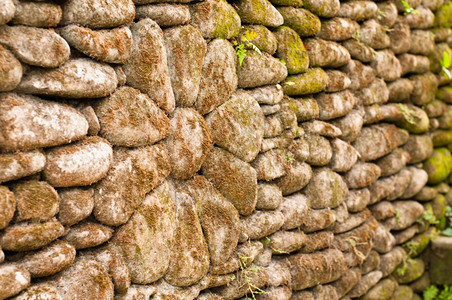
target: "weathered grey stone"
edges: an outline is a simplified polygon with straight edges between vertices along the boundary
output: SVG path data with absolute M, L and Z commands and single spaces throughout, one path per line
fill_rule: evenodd
M 337 68 L 347 64 L 351 60 L 350 55 L 346 48 L 343 47 L 339 44 L 331 41 L 327 41 L 317 38 L 311 38 L 306 40 L 305 40 L 308 50 L 309 60 L 310 66 L 315 67 L 324 67 Z M 328 53 L 327 56 L 323 54 Z
M 340 278 L 347 270 L 347 268 L 343 254 L 339 250 L 333 249 L 330 249 L 312 254 L 298 254 L 289 256 L 290 266 L 290 272 L 292 276 L 292 281 L 291 286 L 293 290 L 300 290 L 320 284 L 322 284 L 334 281 Z
M 355 33 L 359 28 L 359 24 L 356 22 L 347 18 L 341 18 L 335 17 L 335 18 L 324 20 L 322 22 L 321 29 L 317 36 L 322 39 L 335 41 L 339 41 L 346 40 L 352 38 Z
M 378 271 L 374 271 L 367 274 L 363 275 L 361 279 L 357 285 L 355 285 L 353 289 L 347 294 L 351 297 L 358 297 L 362 296 L 367 293 L 367 291 L 378 283 L 378 282 L 382 277 L 382 272 Z
M 395 214 L 395 210 L 391 202 L 386 201 L 382 201 L 370 207 L 373 216 L 379 221 L 383 221 L 394 216 Z
M 282 87 L 278 84 L 274 85 L 271 85 L 248 90 L 247 90 L 250 94 L 258 103 L 262 105 L 263 104 L 274 105 L 279 103 L 283 100 L 283 96 L 284 96 Z
M 51 218 L 58 213 L 60 199 L 54 188 L 45 181 L 39 181 L 31 180 L 22 182 L 21 182 L 13 186 L 12 190 L 16 200 L 16 206 L 15 221 L 23 221 L 28 220 L 41 221 L 45 221 Z
M 159 26 L 155 22 L 150 19 L 144 19 L 131 26 L 133 41 L 133 45 L 132 54 L 128 61 L 123 65 L 123 70 L 127 77 L 127 83 L 133 87 L 137 88 L 151 97 L 161 108 L 167 112 L 171 112 L 175 106 L 175 101 L 173 92 L 171 86 L 171 82 L 167 62 L 167 54 L 164 43 L 164 38 L 163 33 Z
M 290 96 L 297 96 L 323 92 L 321 91 L 325 90 L 328 82 L 328 77 L 324 70 L 320 68 L 310 68 L 304 73 L 291 76 L 288 76 L 284 82 L 282 83 L 283 87 L 284 93 Z
M 349 188 L 357 189 L 366 187 L 371 185 L 379 178 L 381 174 L 381 170 L 376 164 L 363 162 L 358 162 L 345 174 L 344 179 L 345 182 Z
M 228 285 L 220 288 L 215 292 L 225 299 L 235 299 L 244 296 L 251 291 L 255 291 L 262 288 L 267 284 L 268 280 L 268 273 L 265 269 L 261 268 L 257 268 L 253 265 L 248 267 L 238 272 L 238 273 L 234 280 Z
M 67 143 L 81 138 L 86 135 L 88 128 L 88 124 L 82 114 L 70 107 L 53 102 L 45 101 L 35 97 L 16 94 L 0 94 L 1 105 L 0 106 L 0 128 L 2 128 L 3 136 L 0 140 L 0 147 L 6 150 L 25 150 L 43 147 L 53 146 Z
M 286 26 L 282 26 L 277 29 L 275 33 L 277 40 L 277 57 L 285 61 L 287 69 L 289 74 L 295 74 L 302 73 L 306 72 L 309 67 L 309 60 L 308 53 L 304 46 L 303 42 L 296 31 Z
M 277 179 L 273 182 L 282 190 L 283 195 L 288 195 L 298 191 L 304 188 L 308 184 L 310 180 L 312 175 L 312 171 L 310 166 L 306 163 L 293 160 L 289 162 L 291 164 L 284 176 Z
M 357 138 L 353 144 L 353 146 L 360 154 L 363 161 L 375 160 L 389 153 L 395 149 L 405 141 L 405 133 L 393 125 L 387 124 L 380 124 L 363 128 L 361 135 Z
M 415 201 L 394 201 L 393 204 L 395 210 L 398 211 L 399 218 L 397 218 L 396 223 L 392 229 L 395 230 L 400 230 L 405 229 L 412 225 L 422 214 L 424 210 L 423 206 L 419 203 Z
M 305 194 L 309 199 L 311 203 L 311 207 L 315 209 L 327 208 L 328 207 L 333 208 L 339 206 L 344 200 L 348 192 L 347 186 L 339 174 L 336 173 L 327 168 L 314 169 L 312 178 L 305 190 Z
M 20 294 L 12 299 L 17 300 L 24 300 L 33 299 L 33 297 L 39 298 L 48 299 L 62 300 L 62 298 L 57 289 L 57 288 L 45 282 L 43 283 L 34 284 L 30 286 Z
M 337 280 L 331 284 L 336 290 L 337 295 L 338 297 L 342 297 L 346 295 L 360 280 L 361 278 L 361 274 L 358 268 L 353 268 L 346 271 L 342 277 Z
M 388 176 L 393 175 L 398 172 L 405 167 L 406 163 L 410 161 L 410 153 L 402 148 L 398 148 L 387 155 L 379 159 L 376 163 L 380 168 L 381 172 L 381 176 Z
M 334 238 L 334 234 L 330 231 L 322 231 L 318 232 L 309 234 L 306 235 L 306 240 L 303 247 L 300 251 L 300 252 L 305 253 L 312 253 L 327 248 L 331 248 Z
M 305 139 L 303 138 L 297 138 L 299 139 L 294 139 L 292 143 L 290 144 L 289 149 L 290 153 L 293 154 L 294 158 L 299 161 L 303 162 L 308 158 L 309 154 L 309 145 Z
M 256 296 L 256 299 L 263 300 L 274 299 L 289 300 L 292 295 L 292 291 L 288 286 L 282 285 L 283 286 L 273 287 L 274 286 L 265 289 L 266 293 Z
M 278 209 L 284 216 L 284 223 L 281 229 L 288 230 L 300 227 L 304 219 L 308 216 L 310 207 L 310 203 L 307 197 L 300 193 L 298 193 L 285 197 Z
M 238 80 L 238 86 L 242 88 L 251 88 L 266 85 L 276 84 L 284 80 L 287 76 L 287 67 L 280 61 L 267 53 L 260 54 L 253 50 L 248 50 L 241 66 L 239 66 L 237 70 Z M 260 76 L 254 76 L 254 74 L 260 74 Z
M 170 252 L 173 242 L 175 222 L 175 191 L 173 187 L 169 182 L 166 181 L 149 194 L 148 194 L 136 213 L 134 213 L 129 221 L 115 232 L 112 243 L 117 246 L 124 257 L 130 271 L 132 282 L 140 284 L 147 284 L 155 281 L 162 277 L 167 271 L 170 259 Z M 154 267 L 149 268 L 150 264 Z
M 344 73 L 340 71 L 336 70 L 327 70 L 326 73 L 328 78 L 326 90 L 325 88 L 326 93 L 327 92 L 338 92 L 349 88 L 351 84 L 351 81 L 349 77 Z
M 68 242 L 76 248 L 77 250 L 87 248 L 95 247 L 100 245 L 107 241 L 112 237 L 114 230 L 111 228 L 101 225 L 97 223 L 89 222 L 82 222 L 70 228 L 66 235 L 62 237 L 63 240 Z
M 34 174 L 43 170 L 46 162 L 46 158 L 42 151 L 38 150 L 32 151 L 0 154 L 0 182 L 4 182 L 13 180 L 28 176 Z
M 262 111 L 265 116 L 273 114 L 280 112 L 281 109 L 281 105 L 279 104 L 275 104 L 277 105 L 260 105 L 260 107 Z
M 228 201 L 213 187 L 211 183 L 201 176 L 196 176 L 191 180 L 177 186 L 188 192 L 195 202 L 197 207 L 201 207 L 198 213 L 199 218 L 206 240 L 209 250 L 210 256 L 210 260 L 213 265 L 220 265 L 225 263 L 231 258 L 232 254 L 236 247 L 238 240 L 240 231 L 239 220 L 239 214 L 233 205 Z
M 411 47 L 409 51 L 410 53 L 415 54 L 423 55 L 427 56 L 432 53 L 435 49 L 435 42 L 434 37 L 431 33 L 430 31 L 424 30 L 412 30 L 411 34 L 412 42 Z
M 388 84 L 387 86 L 389 90 L 389 101 L 392 102 L 403 102 L 409 99 L 412 92 L 413 92 L 414 86 L 412 82 L 409 79 L 405 78 L 401 78 L 389 83 Z
M 72 144 L 49 149 L 46 153 L 46 164 L 43 173 L 45 179 L 51 184 L 56 187 L 84 186 L 92 184 L 102 179 L 106 175 L 112 164 L 113 151 L 109 143 L 104 139 L 97 137 L 89 137 L 79 142 Z
M 250 216 L 244 217 L 240 220 L 241 228 L 241 235 L 239 241 L 243 242 L 249 239 L 253 240 L 262 238 L 267 236 L 279 230 L 283 226 L 284 222 L 284 215 L 279 211 L 255 211 Z
M 282 16 L 278 11 L 269 1 L 265 0 L 240 0 L 235 3 L 237 12 L 241 18 L 241 22 L 247 24 L 260 24 L 266 26 L 273 27 L 277 27 L 283 24 L 284 20 Z
M 392 51 L 396 54 L 401 54 L 409 51 L 411 47 L 412 40 L 411 39 L 411 32 L 410 27 L 405 18 L 399 16 L 394 25 L 392 30 L 389 34 L 391 40 L 391 44 L 390 46 Z
M 4 47 L 0 45 L 0 63 L 2 66 L 0 73 L 0 91 L 3 92 L 10 91 L 16 88 L 20 82 L 23 74 L 23 69 L 21 64 L 9 50 Z
M 4 264 L 0 266 L 0 298 L 5 299 L 9 297 L 13 296 L 17 294 L 28 287 L 30 283 L 30 275 L 28 271 L 23 267 L 17 265 L 11 264 Z
M 95 201 L 94 210 L 94 215 L 102 224 L 117 226 L 126 223 L 136 208 L 144 199 L 146 194 L 161 183 L 170 172 L 169 156 L 167 150 L 163 144 L 160 143 L 149 147 L 131 149 L 121 148 L 115 148 L 113 155 L 113 164 L 111 168 L 104 179 L 97 184 L 94 190 L 94 197 Z
M 221 194 L 233 204 L 241 215 L 250 215 L 255 207 L 257 199 L 257 175 L 255 170 L 247 163 L 237 158 L 225 150 L 215 147 L 213 147 L 202 167 L 202 173 L 208 180 L 212 182 L 213 186 L 219 190 Z
M 160 26 L 171 26 L 182 25 L 187 24 L 190 20 L 190 14 L 189 7 L 186 5 L 175 4 L 165 3 L 156 3 L 158 4 L 142 5 L 136 7 L 136 18 L 139 19 L 149 18 L 153 20 Z
M 390 37 L 386 33 L 384 26 L 380 24 L 377 20 L 373 19 L 366 21 L 361 24 L 358 35 L 358 40 L 368 46 L 377 50 L 388 48 L 390 45 Z
M 238 35 L 241 25 L 241 21 L 239 16 L 232 6 L 223 0 L 207 0 L 190 6 L 191 23 L 197 25 L 205 39 L 217 38 L 230 39 L 230 38 Z
M 350 90 L 358 90 L 366 87 L 375 79 L 376 75 L 376 71 L 370 67 L 361 63 L 360 61 L 355 60 L 351 60 L 348 64 L 341 68 L 341 71 L 345 73 L 349 77 L 351 81 Z
M 322 121 L 318 120 L 314 120 L 312 121 L 304 122 L 300 125 L 304 130 L 306 134 L 317 134 L 323 136 L 330 137 L 334 138 L 339 136 L 342 134 L 341 130 L 337 127 L 329 123 Z
M 331 229 L 334 234 L 338 234 L 346 232 L 352 230 L 357 227 L 361 225 L 369 219 L 371 215 L 371 212 L 367 209 L 364 210 L 355 214 L 348 214 L 346 218 L 343 218 L 341 221 L 338 217 Z M 338 210 L 335 211 L 338 212 Z
M 266 152 L 259 154 L 253 162 L 251 163 L 252 167 L 256 169 L 257 175 L 258 180 L 262 180 L 269 181 L 280 177 L 285 175 L 286 171 L 289 167 L 288 160 L 292 159 L 287 152 L 280 149 L 273 149 Z
M 60 202 L 59 210 L 58 219 L 60 223 L 66 226 L 71 226 L 88 217 L 91 213 L 93 209 L 94 205 L 93 190 L 85 190 L 77 188 L 70 188 L 66 189 L 59 190 Z
M 17 25 L 23 25 L 35 27 L 56 27 L 59 23 L 62 17 L 62 10 L 60 6 L 56 4 L 43 2 L 39 3 L 33 2 L 21 2 L 17 1 L 15 4 L 16 8 L 14 15 L 14 17 L 11 21 L 12 24 Z
M 6 24 L 7 23 L 14 17 L 16 9 L 16 6 L 13 0 L 5 0 L 7 1 L 3 1 L 0 5 L 1 10 L 0 17 L 0 25 Z
M 3 229 L 8 226 L 9 223 L 12 219 L 14 215 L 16 207 L 16 200 L 13 193 L 5 186 L 0 186 L 0 229 Z
M 377 51 L 375 58 L 371 63 L 371 65 L 375 70 L 378 76 L 382 78 L 386 81 L 392 81 L 396 80 L 401 77 L 402 67 L 400 63 L 391 50 L 383 50 L 381 51 Z
M 58 67 L 69 59 L 70 51 L 69 45 L 67 43 L 64 39 L 52 30 L 23 26 L 0 26 L 0 43 L 7 47 L 23 62 L 35 66 L 53 68 Z M 27 41 L 27 43 L 22 43 L 23 39 Z
M 405 191 L 409 185 L 411 181 L 411 173 L 408 169 L 403 169 L 394 175 L 377 180 L 370 188 L 371 194 L 371 203 L 375 203 L 383 199 L 392 200 L 399 198 Z
M 297 231 L 278 231 L 267 237 L 270 239 L 269 246 L 272 250 L 274 255 L 277 254 L 287 254 L 300 249 L 304 244 L 306 236 L 303 232 Z
M 342 42 L 342 46 L 346 48 L 349 51 L 351 58 L 355 59 L 364 63 L 368 63 L 374 60 L 375 56 L 375 52 L 373 48 L 367 46 L 360 42 L 356 39 L 353 38 Z
M 357 91 L 354 93 L 355 97 L 359 99 L 362 105 L 382 104 L 387 102 L 389 98 L 389 91 L 386 84 L 382 78 L 376 78 L 366 87 Z
M 332 155 L 331 160 L 329 165 L 333 171 L 338 172 L 346 172 L 351 169 L 353 165 L 357 162 L 358 158 L 358 152 L 348 143 L 340 139 L 336 138 L 330 142 L 332 149 Z
M 258 190 L 256 207 L 257 209 L 270 210 L 277 209 L 283 201 L 282 193 L 278 186 L 273 184 L 263 183 L 258 183 Z
M 317 35 L 321 28 L 321 23 L 319 18 L 306 9 L 291 7 L 278 7 L 278 10 L 284 19 L 284 25 L 288 26 L 295 30 L 301 37 Z
M 433 27 L 435 20 L 435 16 L 432 11 L 428 8 L 426 7 L 420 6 L 416 9 L 419 13 L 413 13 L 406 15 L 406 19 L 411 29 L 427 29 Z
M 408 259 L 405 264 L 406 268 L 406 270 L 403 275 L 398 273 L 394 273 L 395 278 L 399 284 L 406 284 L 412 282 L 421 277 L 425 270 L 425 265 L 424 261 L 420 258 L 415 258 L 417 259 Z
M 81 104 L 81 105 L 76 108 L 83 114 L 83 115 L 87 121 L 89 126 L 88 131 L 88 135 L 93 136 L 99 135 L 98 134 L 100 130 L 100 125 L 99 120 L 92 106 Z
M 429 118 L 437 117 L 441 117 L 443 114 L 447 113 L 448 108 L 447 107 L 446 103 L 443 102 L 443 101 L 436 99 L 426 105 L 425 106 L 424 108 Z
M 248 44 L 250 42 L 255 46 L 262 52 L 266 52 L 272 55 L 276 52 L 278 46 L 278 42 L 276 37 L 274 33 L 270 31 L 267 27 L 260 25 L 244 25 L 241 29 L 239 34 L 237 38 L 238 45 L 244 44 L 246 49 L 250 48 Z M 242 41 L 242 38 L 247 39 Z
M 165 140 L 165 144 L 171 159 L 171 175 L 175 178 L 187 179 L 193 176 L 201 167 L 210 149 L 212 142 L 212 137 L 208 125 L 199 113 L 192 109 L 186 108 L 177 108 L 174 112 L 172 118 L 168 137 Z
M 110 63 L 124 63 L 128 60 L 132 53 L 132 34 L 129 28 L 125 26 L 116 28 L 109 30 L 94 30 L 75 25 L 69 25 L 60 30 L 61 34 L 71 46 L 90 57 L 102 61 Z
M 340 2 L 337 0 L 329 0 L 320 2 L 315 0 L 304 0 L 303 3 L 304 7 L 305 7 L 312 12 L 320 17 L 329 18 L 335 17 L 338 13 L 340 8 Z
M 340 9 L 337 16 L 349 18 L 356 21 L 361 21 L 373 18 L 376 16 L 378 8 L 376 4 L 370 1 L 350 1 L 346 3 L 341 3 Z
M 244 91 L 239 90 L 233 94 L 229 100 L 206 117 L 206 121 L 211 129 L 214 143 L 228 150 L 241 159 L 248 162 L 254 159 L 259 152 L 261 147 L 264 131 L 264 116 L 257 102 L 248 94 Z
M 316 100 L 312 98 L 295 98 L 285 97 L 282 103 L 282 109 L 294 111 L 298 122 L 308 121 L 315 119 L 319 117 L 319 108 L 318 104 Z
M 380 263 L 380 255 L 377 251 L 373 250 L 369 253 L 369 255 L 368 256 L 363 263 L 360 268 L 360 273 L 362 274 L 366 274 L 378 268 Z
M 410 77 L 411 82 L 412 81 L 414 88 L 410 98 L 413 104 L 421 106 L 430 102 L 434 100 L 437 92 L 438 86 L 438 82 L 436 77 L 433 73 L 429 72 L 421 75 L 415 75 Z
M 409 199 L 413 197 L 418 193 L 420 192 L 422 188 L 426 185 L 428 180 L 428 176 L 427 172 L 423 169 L 418 168 L 414 167 L 410 167 L 406 169 L 411 172 L 411 181 L 409 185 L 405 191 L 400 197 L 400 198 L 405 199 Z
M 396 244 L 396 242 L 395 238 L 385 226 L 380 223 L 379 223 L 375 234 L 372 240 L 373 244 L 373 249 L 374 249 L 380 253 L 386 253 L 390 251 Z
M 385 254 L 380 256 L 380 263 L 378 269 L 382 272 L 383 276 L 384 277 L 385 277 L 392 273 L 396 268 L 402 261 L 405 256 L 407 255 L 405 251 L 402 247 L 395 247 L 389 252 Z
M 63 241 L 57 241 L 38 251 L 25 255 L 19 262 L 19 264 L 27 269 L 31 275 L 32 278 L 41 277 L 52 275 L 57 273 L 71 265 L 75 259 L 76 251 L 74 247 L 68 243 Z
M 72 265 L 65 270 L 57 274 L 49 283 L 57 288 L 59 294 L 64 295 L 62 299 L 85 299 L 90 298 L 103 299 L 112 299 L 114 296 L 114 286 L 107 271 L 100 263 L 93 259 L 89 258 L 78 258 Z
M 328 164 L 331 160 L 333 154 L 331 145 L 328 139 L 319 135 L 313 134 L 305 134 L 305 139 L 309 145 L 309 155 L 306 160 L 306 162 L 313 166 L 324 166 Z
M 116 292 L 122 294 L 127 293 L 131 284 L 131 276 L 128 267 L 124 258 L 120 252 L 119 248 L 112 244 L 97 249 L 93 251 L 85 251 L 83 255 L 93 259 L 100 263 L 106 270 L 111 277 Z
M 108 65 L 98 63 L 86 58 L 78 58 L 69 60 L 56 69 L 34 69 L 25 74 L 17 89 L 18 91 L 42 95 L 55 96 L 67 98 L 94 98 L 103 97 L 111 94 L 116 88 L 118 82 L 114 69 Z
M 58 222 L 54 220 L 51 220 L 44 223 L 20 223 L 7 227 L 0 235 L 0 245 L 4 250 L 17 251 L 26 251 L 39 249 L 61 236 L 64 232 L 63 226 Z
M 176 103 L 177 106 L 191 107 L 197 99 L 202 72 L 203 59 L 206 52 L 206 44 L 199 29 L 191 25 L 174 27 L 164 30 L 164 36 L 169 73 Z
M 109 0 L 105 1 L 95 0 L 68 0 L 62 6 L 63 16 L 61 21 L 61 25 L 76 24 L 93 28 L 104 28 L 115 27 L 132 22 L 135 16 L 135 7 L 132 0 L 125 0 L 117 1 Z
M 357 101 L 353 94 L 348 90 L 343 90 L 345 91 L 334 93 L 323 93 L 316 96 L 315 98 L 319 106 L 320 116 L 319 114 L 319 119 L 324 120 L 328 120 L 333 119 L 347 115 L 353 108 Z
M 403 147 L 410 155 L 409 163 L 417 163 L 421 162 L 431 156 L 433 152 L 433 143 L 431 137 L 427 135 L 410 135 L 410 136 L 407 142 Z
M 140 93 L 140 91 L 127 86 L 123 86 L 116 90 L 112 95 L 97 102 L 95 106 L 95 111 L 101 125 L 100 134 L 110 142 L 115 145 L 120 146 L 135 147 L 149 145 L 167 137 L 170 125 L 169 120 L 162 110 L 160 110 L 154 102 L 145 94 Z
M 384 26 L 386 26 L 390 28 L 394 25 L 397 20 L 398 16 L 398 12 L 397 8 L 395 4 L 391 2 L 384 2 L 376 4 L 378 5 L 377 17 L 378 21 Z
M 230 43 L 223 39 L 215 39 L 208 44 L 206 53 L 203 62 L 201 79 L 198 96 L 194 106 L 200 113 L 204 115 L 223 103 L 228 100 L 237 87 L 238 81 L 236 71 L 237 57 L 235 51 Z
M 345 198 L 344 201 L 346 203 L 347 207 L 350 212 L 357 212 L 361 211 L 366 208 L 370 201 L 370 193 L 369 189 L 365 188 L 364 189 L 356 190 L 349 190 L 349 192 Z
M 329 122 L 339 128 L 342 132 L 341 139 L 348 142 L 352 142 L 356 140 L 361 133 L 362 128 L 363 124 L 363 114 L 357 110 L 353 110 L 343 117 L 331 121 Z
M 265 269 L 268 275 L 268 285 L 271 287 L 283 286 L 284 285 L 290 284 L 291 280 L 291 276 L 288 263 L 287 261 L 279 259 L 274 259 Z

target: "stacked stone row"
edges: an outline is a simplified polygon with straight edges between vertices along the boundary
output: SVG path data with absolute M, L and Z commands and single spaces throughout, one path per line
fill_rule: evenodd
M 255 0 L 161 3 L 144 0 L 98 1 L 68 0 L 61 4 L 2 0 L 0 16 L 0 131 L 0 247 L 0 298 L 28 299 L 35 297 L 58 299 L 231 299 L 254 296 L 260 299 L 390 299 L 420 291 L 428 276 L 407 286 L 422 275 L 425 264 L 418 257 L 436 231 L 426 223 L 416 223 L 428 210 L 439 220 L 445 213 L 447 185 L 434 186 L 446 179 L 450 170 L 449 134 L 451 92 L 439 62 L 450 41 L 449 4 L 442 1 L 407 1 L 418 13 L 407 13 L 403 2 Z M 433 152 L 434 158 L 421 165 Z M 240 56 L 240 46 L 248 50 Z M 439 169 L 447 165 L 447 175 Z

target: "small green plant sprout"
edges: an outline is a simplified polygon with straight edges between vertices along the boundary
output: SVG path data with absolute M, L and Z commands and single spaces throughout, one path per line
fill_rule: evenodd
M 404 245 L 408 250 L 408 256 L 413 256 L 418 250 L 419 244 L 418 242 L 410 241 L 404 244 Z
M 400 211 L 397 209 L 395 209 L 395 210 L 394 214 L 395 213 L 394 217 L 395 217 L 397 223 L 400 223 L 400 219 L 401 221 L 400 216 L 401 218 Z
M 252 31 L 246 30 L 244 34 L 244 35 L 241 36 L 241 41 L 240 45 L 236 40 L 232 41 L 235 48 L 238 59 L 239 65 L 242 66 L 243 60 L 244 60 L 246 56 L 247 48 L 250 48 L 255 51 L 259 54 L 262 55 L 262 53 L 257 46 L 252 43 L 251 41 L 255 39 L 259 36 L 258 34 Z
M 421 217 L 415 222 L 417 222 L 422 225 L 432 224 L 435 225 L 439 223 L 435 216 L 431 210 L 428 209 L 424 211 Z
M 415 9 L 411 7 L 411 5 L 404 0 L 401 0 L 401 2 L 404 6 L 405 10 L 404 14 L 407 15 L 412 13 L 419 14 L 421 13 Z
M 382 10 L 378 9 L 377 12 L 377 19 L 380 20 L 384 17 L 386 17 L 386 15 Z
M 448 285 L 444 285 L 444 287 L 440 294 L 439 295 L 438 299 L 441 300 L 452 300 L 452 288 Z
M 442 68 L 442 72 L 448 79 L 452 79 L 452 76 L 450 70 L 449 72 L 449 68 L 451 65 L 451 57 L 449 52 L 448 51 L 444 51 L 443 53 L 443 57 L 440 61 L 440 64 Z
M 402 115 L 407 122 L 413 125 L 416 124 L 415 117 L 415 112 L 409 109 L 406 105 L 399 103 L 396 104 L 401 111 Z
M 389 33 L 393 31 L 395 29 L 393 29 L 386 25 L 383 26 L 383 27 L 387 33 Z
M 426 300 L 433 300 L 437 299 L 438 293 L 439 293 L 439 289 L 434 285 L 431 285 L 423 291 L 423 299 Z
M 295 85 L 295 82 L 291 81 L 287 81 L 282 84 L 290 86 Z
M 292 162 L 293 160 L 293 158 L 291 156 L 287 155 L 285 155 L 284 158 L 284 160 L 288 162 Z
M 446 228 L 442 231 L 442 234 L 446 236 L 452 236 L 452 208 L 451 206 L 447 206 L 446 209 L 445 217 L 448 219 L 447 224 L 448 224 Z
M 287 64 L 285 60 L 277 58 L 280 62 L 286 66 Z

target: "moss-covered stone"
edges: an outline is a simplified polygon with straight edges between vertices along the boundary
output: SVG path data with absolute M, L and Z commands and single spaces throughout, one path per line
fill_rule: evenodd
M 288 26 L 295 30 L 301 37 L 316 35 L 321 29 L 321 24 L 320 19 L 309 11 L 301 8 L 287 7 L 279 7 L 278 10 L 284 18 L 284 25 Z
M 238 35 L 241 25 L 241 21 L 239 16 L 232 6 L 224 0 L 211 0 L 198 3 L 190 6 L 191 23 L 197 25 L 201 32 L 204 38 L 208 39 L 213 38 L 221 38 L 228 39 Z
M 450 152 L 447 148 L 438 148 L 433 151 L 432 156 L 426 160 L 423 164 L 423 168 L 427 171 L 429 177 L 428 184 L 437 184 L 446 179 L 451 171 L 452 167 L 452 156 Z
M 303 42 L 297 33 L 289 27 L 285 26 L 282 26 L 277 29 L 275 33 L 277 38 L 278 43 L 277 54 L 278 58 L 285 61 L 287 69 L 289 74 L 293 74 L 302 73 L 308 70 L 309 64 L 309 60 L 308 53 L 304 46 Z
M 282 16 L 272 4 L 267 0 L 240 0 L 233 3 L 235 4 L 242 23 L 247 24 L 258 24 L 271 27 L 276 27 L 281 25 L 285 22 Z
M 420 134 L 428 131 L 430 123 L 426 112 L 422 109 L 416 106 L 408 104 L 406 105 L 402 104 L 398 107 L 401 109 L 402 113 L 401 117 L 395 123 L 400 127 L 407 130 L 411 133 Z
M 359 299 L 366 300 L 389 300 L 394 293 L 395 290 L 397 286 L 397 282 L 393 279 L 387 278 L 388 279 L 384 279 L 379 282 L 373 287 L 363 296 Z
M 421 277 L 425 270 L 425 264 L 422 259 L 417 258 L 419 259 L 409 259 L 404 262 L 405 266 L 405 271 L 403 275 L 399 272 L 398 272 L 392 273 L 399 284 L 404 284 L 412 282 Z
M 447 103 L 449 104 L 452 103 L 452 87 L 448 86 L 443 86 L 439 88 L 437 94 L 436 93 L 436 98 L 442 100 Z
M 251 43 L 263 52 L 266 52 L 272 55 L 276 52 L 278 42 L 273 32 L 272 32 L 266 27 L 262 25 L 244 25 L 241 29 L 237 39 L 238 44 L 244 44 L 247 49 L 252 48 L 247 44 Z M 249 40 L 247 39 L 251 36 L 254 39 Z M 245 41 L 241 40 L 246 37 Z M 253 36 L 256 35 L 256 37 Z
M 452 2 L 447 2 L 438 9 L 435 13 L 435 27 L 443 27 L 448 28 L 452 27 Z
M 452 143 L 452 131 L 450 130 L 436 130 L 432 133 L 432 137 L 433 145 L 436 147 L 447 146 L 447 145 Z
M 324 70 L 320 68 L 309 68 L 306 73 L 296 75 L 292 76 L 288 76 L 283 83 L 283 89 L 286 94 L 290 96 L 298 96 L 315 93 L 319 93 L 325 89 L 327 84 L 328 78 Z

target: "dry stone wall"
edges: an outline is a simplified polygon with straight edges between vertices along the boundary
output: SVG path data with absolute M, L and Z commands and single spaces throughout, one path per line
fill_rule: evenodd
M 448 182 L 452 164 L 452 81 L 449 75 L 452 38 L 452 2 L 440 0 L 349 1 L 329 0 L 206 0 L 200 3 L 189 0 L 67 0 L 55 2 L 0 0 L 0 299 L 239 299 L 420 299 L 418 294 L 429 285 L 428 264 L 424 249 L 437 233 L 436 220 L 444 220 L 445 208 L 452 198 Z

